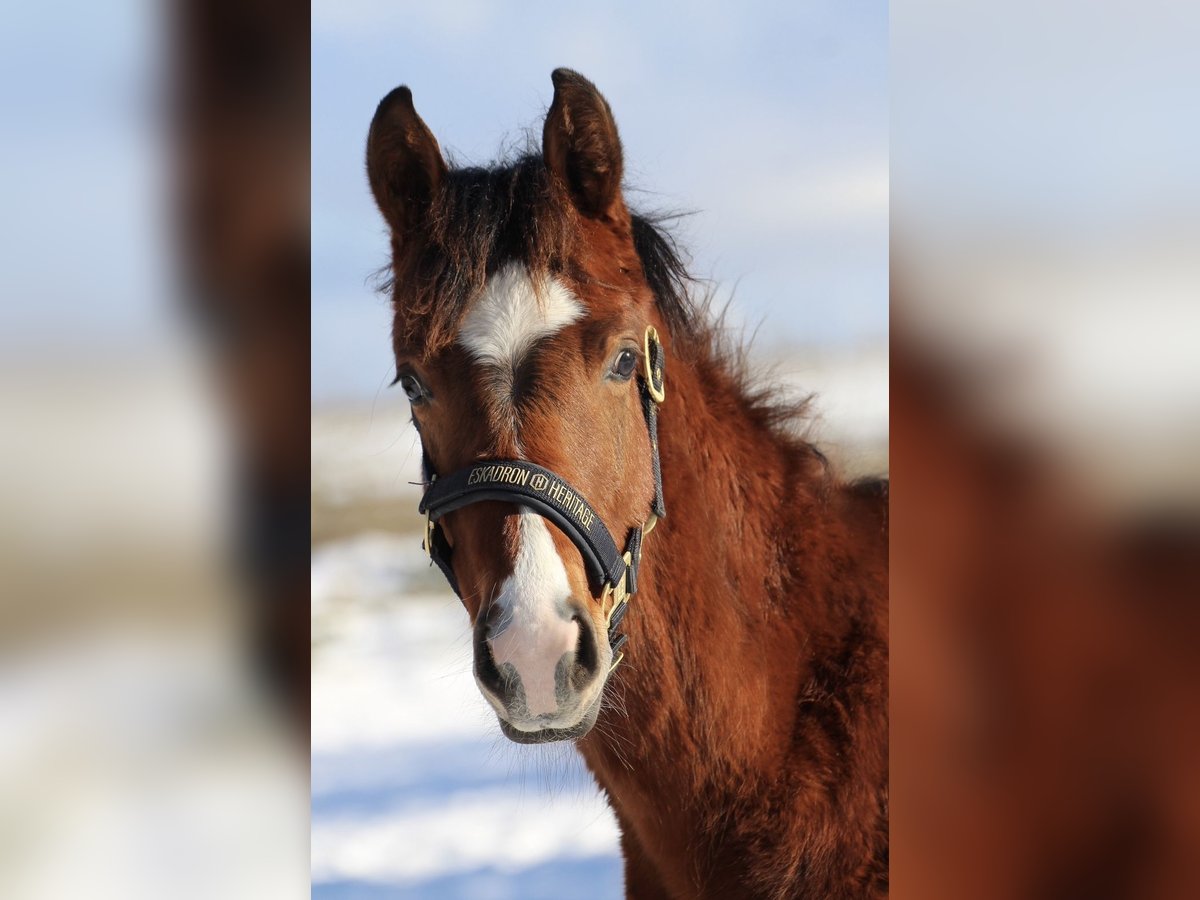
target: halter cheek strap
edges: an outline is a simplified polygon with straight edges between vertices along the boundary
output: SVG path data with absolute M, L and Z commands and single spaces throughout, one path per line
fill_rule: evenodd
M 623 657 L 621 649 L 628 637 L 617 632 L 628 607 L 629 598 L 635 594 L 644 538 L 665 514 L 657 433 L 657 408 L 665 399 L 663 370 L 665 353 L 655 328 L 646 327 L 643 344 L 643 369 L 638 378 L 639 395 L 650 440 L 654 496 L 646 523 L 630 530 L 624 553 L 618 551 L 616 542 L 596 511 L 576 489 L 552 471 L 524 460 L 495 460 L 476 463 L 439 478 L 426 454 L 422 455 L 428 485 L 418 508 L 426 517 L 424 549 L 445 576 L 453 591 L 462 597 L 451 563 L 452 549 L 438 521 L 445 514 L 477 502 L 496 500 L 515 503 L 549 519 L 570 538 L 579 550 L 590 575 L 602 588 L 601 600 L 607 607 L 608 635 L 615 669 Z

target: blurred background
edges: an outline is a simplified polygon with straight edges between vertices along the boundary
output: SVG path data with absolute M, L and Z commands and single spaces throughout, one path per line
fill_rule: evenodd
M 781 382 L 794 394 L 818 394 L 809 435 L 850 474 L 886 472 L 888 464 L 888 161 L 887 10 L 885 2 L 689 4 L 685 10 L 626 1 L 602 6 L 472 3 L 447 5 L 329 1 L 312 7 L 312 602 L 313 606 L 312 873 L 315 897 L 612 898 L 623 893 L 616 826 L 571 746 L 524 747 L 506 741 L 473 682 L 468 615 L 420 550 L 417 482 L 420 455 L 403 392 L 384 389 L 394 376 L 388 299 L 374 293 L 372 275 L 389 261 L 388 236 L 368 190 L 363 163 L 367 127 L 378 101 L 399 83 L 410 85 L 418 111 L 451 159 L 482 164 L 539 138 L 555 66 L 572 66 L 597 84 L 614 111 L 625 149 L 629 201 L 642 210 L 684 211 L 675 231 L 693 257 L 692 273 L 713 280 L 734 327 L 745 332 L 764 377 Z
M 306 889 L 308 685 L 307 521 L 308 339 L 308 20 L 282 4 L 106 2 L 6 6 L 0 37 L 0 743 L 0 895 L 9 898 L 300 897 Z
M 1200 237 L 1199 8 L 1176 2 L 943 2 L 896 0 L 891 7 L 892 339 L 891 343 L 892 889 L 896 898 L 1189 897 L 1200 896 L 1200 717 L 1196 716 L 1200 671 Z

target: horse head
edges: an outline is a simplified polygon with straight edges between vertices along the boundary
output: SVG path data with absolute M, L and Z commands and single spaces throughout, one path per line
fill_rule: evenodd
M 408 87 L 394 89 L 379 105 L 368 133 L 367 164 L 370 186 L 392 236 L 393 341 L 398 379 L 408 397 L 424 453 L 427 480 L 440 487 L 460 472 L 460 502 L 446 502 L 427 534 L 472 620 L 475 679 L 509 738 L 528 743 L 580 737 L 593 727 L 615 655 L 609 634 L 613 609 L 628 586 L 611 573 L 589 555 L 579 530 L 606 531 L 620 548 L 643 530 L 660 501 L 655 462 L 657 452 L 646 392 L 661 372 L 650 335 L 665 329 L 639 255 L 637 224 L 621 195 L 622 149 L 610 106 L 591 83 L 572 71 L 558 69 L 540 150 L 488 168 L 448 166 L 431 131 L 416 113 Z

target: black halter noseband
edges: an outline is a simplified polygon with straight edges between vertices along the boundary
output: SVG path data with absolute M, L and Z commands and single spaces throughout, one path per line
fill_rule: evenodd
M 631 597 L 636 591 L 643 539 L 665 514 L 657 433 L 657 406 L 664 401 L 664 351 L 655 328 L 647 327 L 644 337 L 643 368 L 638 377 L 639 392 L 650 440 L 654 495 L 647 522 L 631 529 L 622 554 L 607 527 L 588 501 L 564 479 L 546 468 L 521 460 L 493 460 L 475 463 L 441 478 L 434 471 L 427 454 L 423 457 L 429 484 L 418 508 L 427 518 L 423 548 L 442 571 L 454 592 L 462 597 L 451 563 L 452 549 L 438 521 L 444 514 L 487 499 L 511 502 L 530 509 L 557 525 L 578 548 L 588 571 L 602 589 L 602 603 L 613 597 L 606 616 L 614 669 L 623 657 L 621 649 L 628 637 L 617 633 Z

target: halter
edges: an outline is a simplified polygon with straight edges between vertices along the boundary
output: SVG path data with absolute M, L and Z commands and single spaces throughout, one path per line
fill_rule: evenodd
M 606 621 L 613 660 L 610 672 L 621 662 L 627 635 L 616 633 L 637 588 L 637 574 L 641 561 L 643 540 L 665 514 L 657 433 L 657 408 L 664 400 L 664 351 L 655 327 L 647 326 L 643 342 L 643 368 L 637 379 L 643 412 L 650 440 L 654 494 L 647 522 L 630 530 L 623 554 L 598 514 L 577 489 L 551 470 L 523 460 L 493 460 L 474 463 L 441 478 L 435 473 L 427 455 L 423 458 L 429 483 L 418 508 L 426 517 L 424 549 L 441 570 L 456 595 L 462 596 L 451 565 L 452 549 L 438 520 L 447 513 L 486 500 L 508 501 L 532 510 L 560 527 L 579 550 L 589 572 L 602 587 L 601 603 L 608 606 Z

